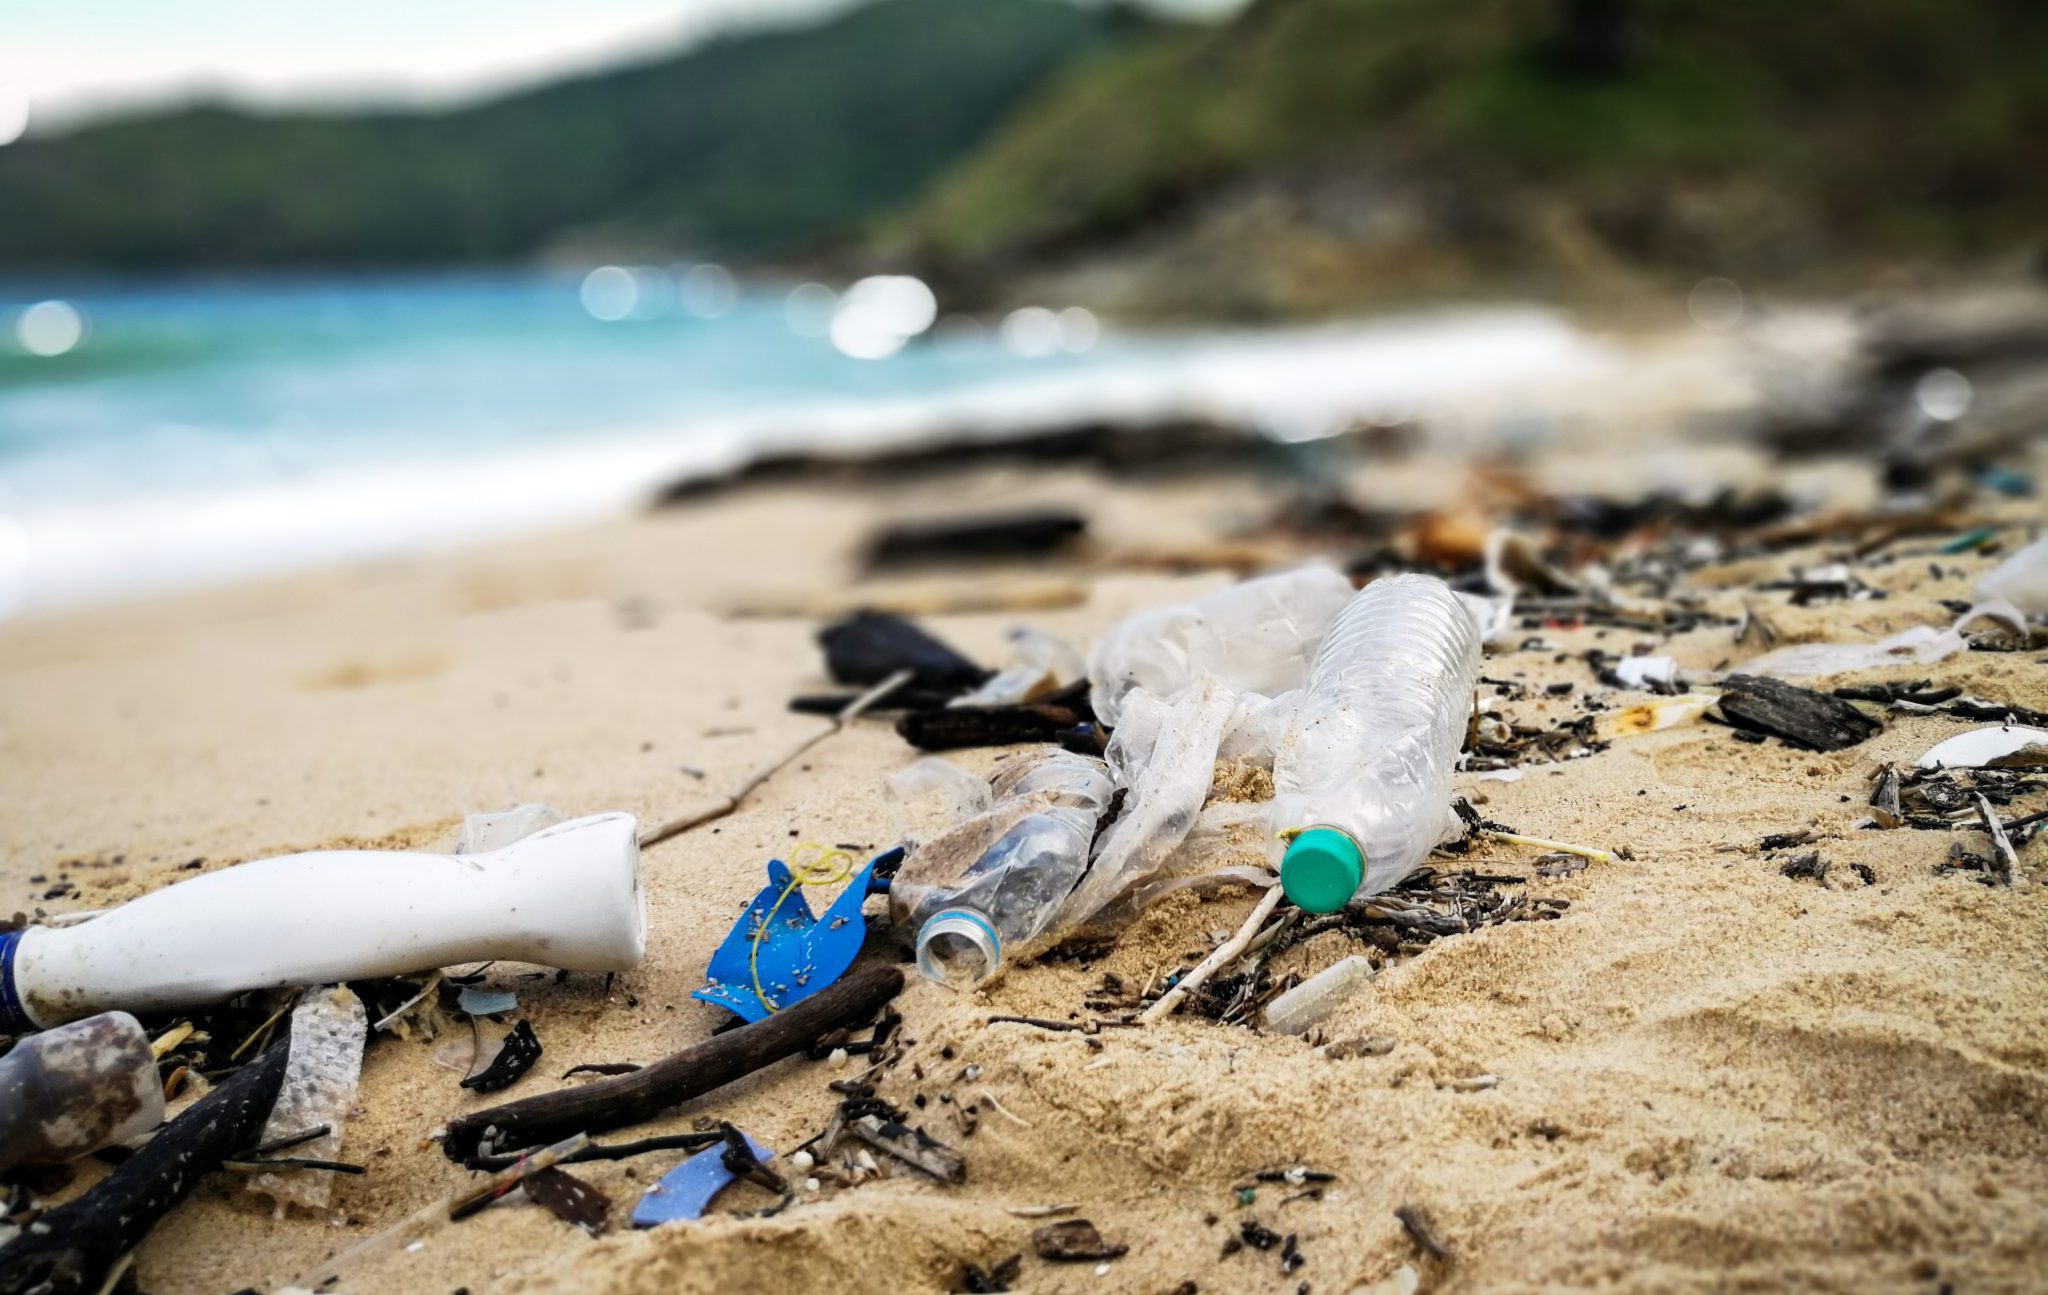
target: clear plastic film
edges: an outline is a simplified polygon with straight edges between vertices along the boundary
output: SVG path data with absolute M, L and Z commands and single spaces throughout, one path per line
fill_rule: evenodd
M 310 988 L 292 1012 L 287 1072 L 261 1138 L 268 1143 L 323 1126 L 329 1131 L 290 1150 L 289 1156 L 316 1159 L 338 1159 L 342 1148 L 344 1125 L 355 1100 L 368 1027 L 365 1009 L 359 998 L 345 986 Z M 316 1210 L 327 1206 L 333 1175 L 315 1172 L 265 1172 L 251 1179 L 248 1189 L 270 1196 L 281 1210 L 292 1203 Z

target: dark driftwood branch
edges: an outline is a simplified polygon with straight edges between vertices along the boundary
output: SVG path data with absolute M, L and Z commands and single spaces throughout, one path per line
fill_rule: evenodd
M 200 1178 L 260 1136 L 284 1076 L 289 1047 L 281 1042 L 241 1069 L 154 1136 L 146 1146 L 78 1200 L 49 1211 L 30 1229 L 0 1251 L 0 1295 L 48 1292 L 52 1295 L 96 1295 L 119 1258 L 137 1246 L 159 1219 L 183 1200 Z
M 501 1146 L 531 1146 L 582 1132 L 596 1133 L 644 1121 L 673 1106 L 724 1085 L 807 1048 L 822 1033 L 870 1016 L 902 989 L 903 975 L 895 966 L 875 965 L 850 974 L 843 980 L 764 1019 L 712 1037 L 632 1073 L 571 1088 L 562 1089 L 464 1115 L 450 1123 L 443 1147 L 450 1159 L 465 1160 L 475 1155 L 487 1130 L 498 1129 L 494 1142 Z

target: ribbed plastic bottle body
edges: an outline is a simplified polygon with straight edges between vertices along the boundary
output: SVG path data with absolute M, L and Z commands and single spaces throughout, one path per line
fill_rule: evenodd
M 1466 731 L 1481 653 L 1478 630 L 1470 613 L 1444 582 L 1428 576 L 1404 575 L 1376 581 L 1357 594 L 1333 622 L 1312 663 L 1303 699 L 1275 760 L 1274 827 L 1278 832 L 1324 825 L 1347 832 L 1365 856 L 1361 894 L 1379 893 L 1396 884 L 1424 860 L 1450 824 L 1450 778 Z
M 904 863 L 891 887 L 891 902 L 899 917 L 919 925 L 919 965 L 931 978 L 962 985 L 977 984 L 1049 928 L 1059 907 L 1087 867 L 1096 824 L 1114 789 L 1105 765 L 1098 759 L 1057 750 L 1022 754 L 1000 766 L 991 779 L 994 800 L 989 809 L 919 847 Z

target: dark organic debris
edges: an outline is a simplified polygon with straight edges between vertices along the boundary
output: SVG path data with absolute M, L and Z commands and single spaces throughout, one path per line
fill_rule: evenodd
M 1128 1252 L 1128 1246 L 1106 1242 L 1093 1223 L 1085 1219 L 1069 1219 L 1046 1225 L 1035 1230 L 1032 1237 L 1034 1251 L 1040 1258 L 1054 1262 L 1083 1262 L 1115 1259 Z
M 954 695 L 983 683 L 990 673 L 901 616 L 863 611 L 824 627 L 818 635 L 832 679 L 843 684 L 878 684 L 905 668 L 912 672 L 911 684 L 937 689 L 952 689 Z
M 1085 679 L 1038 700 L 1018 705 L 942 707 L 910 711 L 897 722 L 898 732 L 912 745 L 927 751 L 1025 743 L 1063 741 L 1068 732 L 1093 723 L 1094 715 L 1088 700 L 1088 685 Z
M 1395 1216 L 1418 1248 L 1437 1261 L 1448 1261 L 1452 1255 L 1438 1236 L 1429 1215 L 1419 1206 L 1405 1205 L 1395 1209 Z
M 1021 1272 L 1023 1257 L 1021 1253 L 1015 1253 L 985 1269 L 972 1263 L 963 1266 L 957 1289 L 965 1295 L 990 1295 L 1009 1291 Z
M 563 1074 L 563 1078 L 573 1077 L 580 1074 L 595 1074 L 605 1076 L 611 1076 L 631 1073 L 642 1068 L 639 1063 L 583 1063 L 571 1068 Z
M 1900 776 L 1895 766 L 1887 763 L 1878 771 L 1870 801 L 1874 819 L 1879 827 L 1886 829 L 1898 828 L 1904 821 L 1900 795 Z
M 510 1086 L 531 1069 L 542 1054 L 542 1046 L 528 1021 L 521 1019 L 505 1037 L 497 1055 L 484 1070 L 461 1080 L 461 1088 L 481 1092 L 494 1092 Z
M 607 1228 L 611 1201 L 601 1190 L 557 1167 L 551 1167 L 523 1178 L 522 1184 L 528 1197 L 545 1207 L 559 1219 L 582 1228 L 593 1236 L 602 1234 Z
M 1783 863 L 1780 868 L 1781 874 L 1790 879 L 1808 879 L 1818 882 L 1824 881 L 1830 865 L 1818 851 L 1810 851 Z
M 865 563 L 871 568 L 934 561 L 952 563 L 981 559 L 1044 558 L 1080 539 L 1088 525 L 1085 517 L 1067 508 L 1037 508 L 897 522 L 884 526 L 869 543 Z
M 97 1295 L 114 1266 L 233 1149 L 250 1146 L 259 1136 L 284 1078 L 289 1048 L 281 1043 L 238 1071 L 159 1132 L 151 1141 L 80 1198 L 50 1211 L 0 1251 L 0 1295 Z
M 1883 724 L 1848 702 L 1830 695 L 1760 676 L 1734 675 L 1724 681 L 1724 690 L 1718 703 L 1722 715 L 1736 728 L 1776 736 L 1799 748 L 1829 752 L 1855 745 L 1882 731 Z

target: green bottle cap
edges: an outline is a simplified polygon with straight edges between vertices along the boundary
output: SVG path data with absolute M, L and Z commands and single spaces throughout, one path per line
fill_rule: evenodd
M 1365 866 L 1361 849 L 1349 834 L 1337 828 L 1315 827 L 1302 832 L 1288 847 L 1282 858 L 1281 881 L 1286 896 L 1305 911 L 1321 914 L 1339 911 L 1361 887 Z

